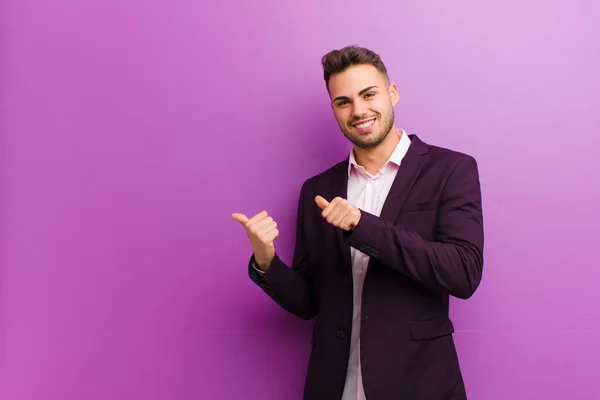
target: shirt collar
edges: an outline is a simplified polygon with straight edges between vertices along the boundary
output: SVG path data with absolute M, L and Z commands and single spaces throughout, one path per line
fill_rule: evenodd
M 400 166 L 402 160 L 409 148 L 411 141 L 406 132 L 402 128 L 396 132 L 400 135 L 400 140 L 396 146 L 394 150 L 387 161 L 382 168 L 386 166 L 390 162 Z M 363 166 L 358 165 L 356 161 L 353 148 L 349 156 L 348 171 L 348 175 L 350 175 L 353 166 L 356 168 Z

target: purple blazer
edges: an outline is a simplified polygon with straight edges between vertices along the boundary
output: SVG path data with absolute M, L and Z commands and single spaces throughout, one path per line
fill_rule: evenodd
M 483 222 L 479 175 L 475 159 L 468 155 L 427 144 L 411 134 L 411 143 L 386 200 L 380 218 L 362 211 L 361 221 L 352 232 L 346 232 L 327 223 L 314 199 L 318 194 L 329 200 L 337 196 L 347 198 L 347 175 L 348 159 L 303 183 L 299 199 L 295 250 L 291 269 L 276 255 L 268 271 L 260 276 L 249 266 L 250 277 L 281 307 L 303 319 L 316 319 L 312 336 L 312 347 L 304 389 L 304 400 L 328 400 L 341 399 L 345 381 L 350 345 L 353 299 L 350 246 L 371 256 L 363 287 L 360 351 L 364 391 L 368 400 L 455 400 L 467 398 L 453 339 L 454 328 L 449 316 L 449 296 L 466 299 L 473 295 L 481 280 L 483 264 Z

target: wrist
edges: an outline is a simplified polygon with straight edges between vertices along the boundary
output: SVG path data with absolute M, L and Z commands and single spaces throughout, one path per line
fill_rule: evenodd
M 261 270 L 262 272 L 266 272 L 270 266 L 270 262 L 269 264 L 257 264 L 257 268 Z
M 264 272 L 270 267 L 271 263 L 271 261 L 266 262 L 264 261 L 260 261 L 255 259 L 255 261 L 254 263 L 256 267 L 257 268 Z

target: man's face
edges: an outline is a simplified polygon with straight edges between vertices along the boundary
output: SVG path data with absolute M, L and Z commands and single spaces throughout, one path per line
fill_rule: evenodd
M 398 103 L 399 97 L 396 85 L 390 85 L 385 76 L 373 66 L 368 64 L 352 66 L 340 73 L 331 76 L 329 82 L 329 89 L 334 115 L 343 133 L 355 146 L 365 149 L 370 149 L 379 145 L 386 137 L 394 127 L 394 117 L 393 106 Z

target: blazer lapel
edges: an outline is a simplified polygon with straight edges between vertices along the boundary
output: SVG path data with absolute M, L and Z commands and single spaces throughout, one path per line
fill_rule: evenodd
M 401 164 L 391 188 L 385 201 L 380 217 L 393 223 L 398 215 L 413 185 L 421 171 L 427 159 L 428 146 L 415 135 L 409 135 L 411 142 L 410 146 Z
M 331 197 L 330 201 L 334 198 L 339 196 L 344 199 L 348 199 L 348 169 L 349 157 L 343 162 L 341 162 L 334 167 L 331 182 Z M 343 236 L 345 231 L 336 227 L 335 229 L 337 237 L 337 242 L 342 258 L 343 266 L 348 268 L 351 272 L 351 251 L 349 246 Z
M 400 211 L 413 185 L 427 160 L 428 146 L 415 135 L 409 135 L 411 139 L 411 144 L 402 162 L 383 207 L 380 217 L 393 223 Z M 348 168 L 349 158 L 333 167 L 331 181 L 331 199 L 339 196 L 345 199 L 348 197 Z M 351 270 L 351 258 L 350 247 L 344 237 L 345 231 L 336 228 L 337 242 L 344 266 Z

